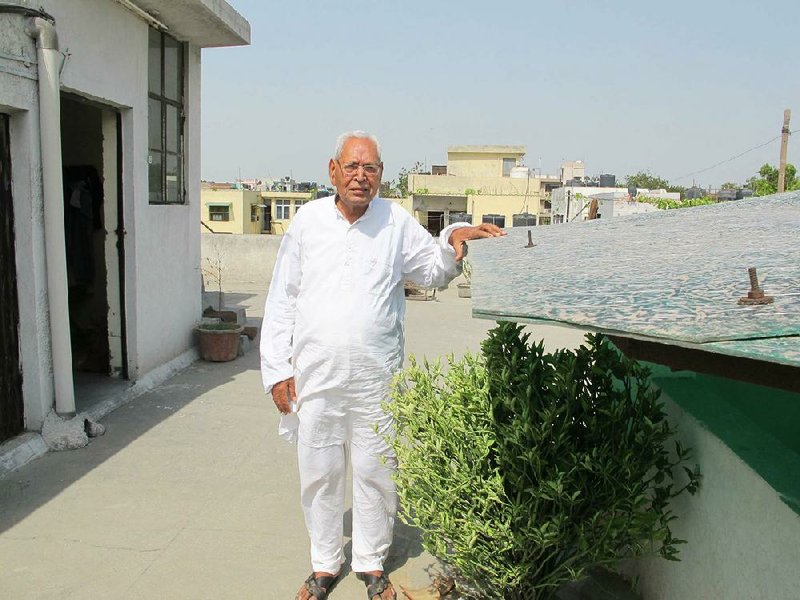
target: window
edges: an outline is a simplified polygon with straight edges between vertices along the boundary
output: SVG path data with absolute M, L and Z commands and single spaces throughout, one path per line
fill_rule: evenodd
M 258 222 L 260 219 L 259 213 L 260 207 L 257 205 L 251 205 L 250 218 L 251 222 Z
M 209 221 L 230 221 L 230 205 L 209 205 Z
M 275 218 L 278 220 L 288 220 L 290 217 L 290 200 L 275 200 Z
M 149 35 L 148 81 L 148 114 L 149 132 L 148 139 L 149 203 L 154 204 L 181 204 L 185 203 L 184 184 L 184 59 L 185 45 L 165 33 L 150 28 Z
M 308 202 L 308 200 L 295 200 L 295 215 L 297 212 L 302 206 Z
M 503 158 L 503 169 L 502 176 L 506 177 L 510 176 L 512 170 L 516 165 L 516 158 Z

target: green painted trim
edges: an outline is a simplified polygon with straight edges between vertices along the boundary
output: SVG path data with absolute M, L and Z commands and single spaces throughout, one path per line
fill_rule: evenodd
M 776 490 L 783 502 L 800 515 L 800 394 L 689 372 L 667 373 L 663 366 L 647 363 L 654 371 L 652 380 L 666 396 L 695 418 L 711 433 L 717 437 L 772 487 Z

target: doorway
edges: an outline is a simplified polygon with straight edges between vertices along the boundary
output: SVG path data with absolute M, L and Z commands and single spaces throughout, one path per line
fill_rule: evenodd
M 428 211 L 427 216 L 427 228 L 433 237 L 438 237 L 444 227 L 444 211 Z
M 0 114 L 0 443 L 22 432 L 24 425 L 24 412 L 22 394 L 22 377 L 19 361 L 19 314 L 18 305 L 15 251 L 14 220 L 11 184 L 11 171 L 9 121 L 8 115 Z
M 87 389 L 95 390 L 105 379 L 127 379 L 127 361 L 124 314 L 124 229 L 122 219 L 120 118 L 117 111 L 70 94 L 61 94 L 61 123 L 66 252 L 72 361 L 78 408 L 93 403 L 87 396 Z
M 261 228 L 261 232 L 267 234 L 271 233 L 271 206 L 268 204 L 259 205 L 262 209 L 262 218 L 261 220 L 262 224 Z

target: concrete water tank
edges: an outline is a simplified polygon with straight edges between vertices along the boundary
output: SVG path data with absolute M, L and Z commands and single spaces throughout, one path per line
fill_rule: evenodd
M 450 212 L 449 217 L 448 224 L 451 224 L 459 222 L 464 222 L 472 224 L 472 215 L 468 213 L 458 212 Z
M 537 226 L 537 216 L 533 214 L 527 213 L 520 213 L 512 215 L 512 227 L 529 226 Z
M 598 180 L 599 178 L 599 187 L 614 187 L 616 183 L 615 180 L 615 175 L 611 174 L 600 174 Z

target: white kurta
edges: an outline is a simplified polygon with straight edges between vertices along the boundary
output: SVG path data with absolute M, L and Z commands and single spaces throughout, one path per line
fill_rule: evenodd
M 442 287 L 461 271 L 453 250 L 447 242 L 452 229 L 469 224 L 454 224 L 444 229 L 438 243 L 409 213 L 392 201 L 375 198 L 362 217 L 350 225 L 335 205 L 335 196 L 308 202 L 296 215 L 282 241 L 265 307 L 261 336 L 261 364 L 263 384 L 268 394 L 273 384 L 295 376 L 297 398 L 296 413 L 282 418 L 280 433 L 292 440 L 296 431 L 304 444 L 317 448 L 350 441 L 368 452 L 382 453 L 386 449 L 382 439 L 391 422 L 381 409 L 393 374 L 403 365 L 405 299 L 403 283 L 406 279 L 427 287 Z

